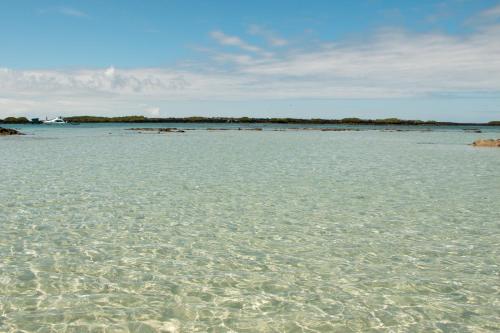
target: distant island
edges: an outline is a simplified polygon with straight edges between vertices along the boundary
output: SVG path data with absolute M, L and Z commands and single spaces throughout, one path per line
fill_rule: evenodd
M 314 118 L 310 119 L 296 118 L 261 118 L 239 117 L 186 117 L 150 118 L 143 116 L 99 117 L 101 116 L 70 116 L 63 119 L 71 123 L 226 123 L 249 124 L 314 124 L 323 125 L 327 124 L 338 125 L 402 125 L 445 126 L 500 126 L 500 121 L 491 121 L 487 123 L 466 123 L 448 122 L 413 120 L 404 120 L 396 118 L 376 119 L 345 118 L 341 119 L 326 119 Z M 0 119 L 0 123 L 7 124 L 22 124 L 39 123 L 38 118 L 30 120 L 25 117 L 8 117 L 4 119 Z

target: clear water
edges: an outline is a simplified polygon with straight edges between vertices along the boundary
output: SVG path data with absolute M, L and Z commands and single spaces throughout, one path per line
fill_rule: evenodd
M 488 332 L 500 330 L 500 149 L 468 146 L 476 138 L 500 138 L 498 129 L 485 128 L 482 133 L 468 133 L 452 127 L 430 132 L 385 132 L 370 130 L 355 132 L 284 131 L 193 131 L 165 134 L 140 134 L 124 128 L 167 125 L 108 124 L 53 127 L 45 126 L 16 126 L 30 135 L 0 138 L 0 332 L 9 332 Z M 218 125 L 174 125 L 178 127 L 222 127 Z

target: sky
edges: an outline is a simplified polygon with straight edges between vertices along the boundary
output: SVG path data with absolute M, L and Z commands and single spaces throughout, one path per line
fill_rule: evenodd
M 50 1 L 2 0 L 0 4 L 0 118 L 11 116 L 44 117 L 79 115 L 143 115 L 151 117 L 224 116 L 320 118 L 390 118 L 474 122 L 500 120 L 500 0 L 445 0 L 441 1 L 361 0 L 295 0 L 145 1 Z

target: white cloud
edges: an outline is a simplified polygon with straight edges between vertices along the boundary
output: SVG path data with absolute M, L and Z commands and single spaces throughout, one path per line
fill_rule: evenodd
M 466 20 L 465 24 L 476 26 L 484 25 L 488 25 L 498 21 L 500 18 L 500 3 L 499 5 L 486 9 L 475 15 Z
M 220 62 L 229 62 L 234 63 L 240 65 L 251 64 L 255 62 L 255 59 L 251 56 L 244 54 L 235 54 L 221 53 L 217 53 L 212 57 L 216 60 Z
M 490 8 L 484 11 L 480 14 L 480 16 L 490 18 L 500 18 L 500 5 L 497 5 L 497 6 Z
M 60 13 L 64 15 L 84 18 L 88 17 L 88 14 L 80 10 L 75 9 L 70 7 L 60 7 L 56 10 Z
M 240 38 L 236 36 L 227 35 L 221 31 L 212 31 L 210 34 L 212 38 L 222 45 L 229 46 L 234 46 L 242 49 L 247 51 L 256 52 L 260 52 L 261 48 L 258 47 L 247 43 L 245 42 Z
M 115 73 L 115 68 L 112 66 L 111 66 L 104 71 L 105 76 L 109 77 L 113 77 Z
M 388 96 L 411 96 L 444 92 L 489 91 L 500 92 L 500 43 L 494 42 L 500 38 L 500 27 L 492 27 L 463 38 L 453 37 L 440 34 L 427 34 L 419 35 L 387 30 L 377 35 L 372 41 L 356 44 L 334 45 L 310 51 L 292 53 L 283 58 L 249 66 L 243 66 L 240 71 L 253 75 L 273 77 L 285 77 L 290 80 L 313 81 L 319 85 L 344 91 L 348 88 L 358 88 L 362 96 L 365 87 L 384 88 Z
M 248 30 L 250 34 L 264 37 L 267 41 L 269 45 L 276 47 L 282 47 L 287 45 L 288 41 L 285 39 L 276 36 L 276 34 L 258 25 L 251 25 Z
M 383 30 L 370 38 L 359 42 L 339 43 L 324 43 L 305 50 L 284 49 L 279 56 L 268 57 L 265 50 L 249 44 L 237 37 L 227 35 L 222 32 L 213 32 L 212 36 L 221 44 L 238 47 L 238 52 L 216 51 L 214 56 L 216 62 L 173 68 L 147 68 L 125 69 L 113 67 L 98 69 L 60 70 L 17 70 L 0 68 L 0 118 L 10 115 L 34 112 L 53 112 L 57 114 L 124 114 L 145 113 L 154 116 L 160 113 L 160 107 L 171 101 L 249 101 L 291 99 L 385 98 L 416 97 L 435 95 L 469 96 L 474 95 L 500 95 L 500 24 L 481 27 L 469 35 L 460 37 L 439 33 L 418 34 L 395 30 Z
M 40 9 L 38 10 L 38 14 L 42 15 L 45 14 L 56 13 L 62 15 L 80 18 L 89 18 L 89 15 L 85 12 L 71 7 L 63 6 L 59 6 L 61 7 L 56 7 Z
M 145 110 L 146 115 L 152 117 L 159 117 L 160 115 L 160 108 L 158 107 L 150 107 Z

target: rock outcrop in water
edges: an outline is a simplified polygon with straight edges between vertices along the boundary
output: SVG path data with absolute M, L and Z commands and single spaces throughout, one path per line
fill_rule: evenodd
M 359 131 L 359 129 L 349 128 L 322 128 L 318 130 L 323 131 L 337 131 L 335 132 L 340 131 Z
M 481 139 L 473 142 L 472 145 L 478 147 L 500 147 L 500 139 Z
M 168 132 L 177 133 L 183 133 L 186 131 L 175 128 L 131 128 L 128 130 L 132 130 L 142 132 L 151 132 L 164 133 Z
M 14 129 L 6 128 L 4 128 L 0 127 L 0 136 L 18 135 L 22 135 L 22 133 Z

